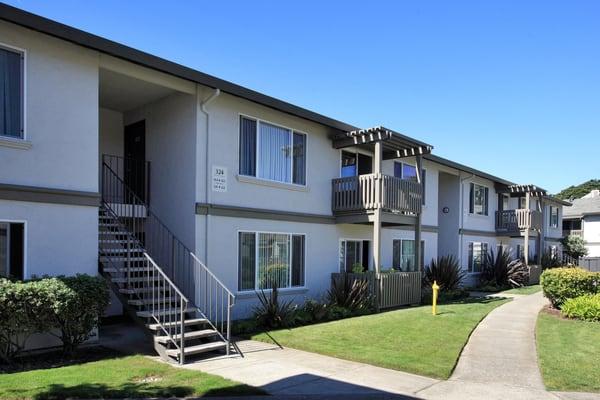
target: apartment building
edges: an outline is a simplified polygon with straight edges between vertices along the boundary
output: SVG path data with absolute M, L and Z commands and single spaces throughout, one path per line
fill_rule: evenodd
M 572 200 L 572 206 L 563 208 L 564 215 L 562 224 L 563 236 L 574 235 L 580 236 L 584 239 L 588 252 L 587 257 L 600 257 L 600 190 L 594 190 L 581 198 Z
M 228 326 L 232 319 L 249 317 L 256 302 L 256 291 L 277 285 L 285 299 L 322 298 L 330 286 L 331 273 L 359 269 L 378 271 L 392 269 L 417 273 L 438 255 L 454 254 L 474 284 L 485 252 L 505 245 L 517 256 L 534 258 L 541 249 L 557 245 L 562 225 L 561 203 L 534 185 L 520 185 L 431 154 L 434 146 L 383 127 L 361 129 L 237 85 L 6 5 L 0 5 L 0 100 L 4 105 L 0 120 L 0 275 L 23 279 L 45 275 L 102 273 L 112 284 L 113 299 L 109 315 L 125 311 L 145 321 L 145 325 L 157 335 L 157 352 L 183 360 L 185 355 L 229 347 Z

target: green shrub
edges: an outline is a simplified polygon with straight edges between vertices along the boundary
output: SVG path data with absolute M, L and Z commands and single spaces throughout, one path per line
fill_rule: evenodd
M 586 256 L 588 252 L 583 237 L 576 235 L 571 235 L 564 237 L 561 241 L 563 248 L 563 252 L 572 257 L 577 259 L 578 258 Z
M 441 292 L 456 290 L 460 286 L 466 275 L 465 271 L 461 269 L 457 260 L 452 254 L 447 256 L 440 257 L 436 260 L 432 258 L 430 265 L 424 269 L 422 284 L 425 287 L 431 287 L 435 280 L 440 287 Z
M 574 298 L 568 299 L 562 305 L 561 311 L 564 316 L 571 318 L 575 318 L 587 321 L 600 321 L 600 293 L 593 295 L 585 295 Z
M 348 309 L 352 313 L 361 310 L 370 310 L 373 306 L 373 300 L 370 291 L 368 280 L 353 279 L 347 275 L 343 274 L 338 278 L 332 280 L 332 285 L 327 295 L 328 300 L 330 304 Z
M 578 268 L 555 268 L 546 270 L 541 274 L 540 281 L 544 294 L 550 301 L 554 307 L 560 308 L 566 300 L 589 294 L 595 294 L 600 292 L 600 273 L 594 273 Z
M 296 307 L 293 303 L 293 300 L 279 302 L 279 290 L 275 281 L 273 281 L 272 289 L 268 295 L 264 289 L 257 293 L 260 304 L 254 308 L 254 317 L 258 325 L 264 328 L 269 329 L 284 328 L 293 325 L 295 315 Z
M 364 268 L 362 264 L 360 263 L 354 263 L 352 266 L 352 273 L 362 273 L 364 272 Z
M 440 291 L 438 295 L 438 304 L 447 303 L 467 298 L 469 297 L 469 291 L 464 288 L 458 288 L 453 290 L 447 291 Z M 422 304 L 426 305 L 430 305 L 432 302 L 432 289 L 425 287 L 422 291 Z
M 327 304 L 319 302 L 311 299 L 306 301 L 301 310 L 305 313 L 305 317 L 307 321 L 304 323 L 319 322 L 327 319 L 329 315 L 329 308 Z
M 517 285 L 527 285 L 529 281 L 529 270 L 522 260 L 511 260 L 510 254 L 507 249 L 495 254 L 493 250 L 484 256 L 481 274 L 479 276 L 479 286 L 495 286 L 501 288 Z
M 52 333 L 52 329 L 60 329 L 60 334 L 56 336 L 63 342 L 63 349 L 66 354 L 71 354 L 81 343 L 89 338 L 89 334 L 108 305 L 109 297 L 107 284 L 102 278 L 83 275 L 78 275 L 74 277 L 63 277 L 47 278 L 24 282 L 12 282 L 0 279 L 0 356 L 7 363 L 23 349 L 29 336 L 33 333 Z

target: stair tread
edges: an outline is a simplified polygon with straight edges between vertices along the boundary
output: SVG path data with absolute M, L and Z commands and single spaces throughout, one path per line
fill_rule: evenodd
M 135 282 L 133 283 L 142 282 L 157 282 L 161 280 L 161 277 L 157 276 L 151 277 L 149 278 L 146 276 L 142 277 L 130 277 L 129 279 L 126 277 L 112 277 L 111 280 L 115 283 L 120 283 Z
M 151 268 L 147 267 L 140 267 L 122 268 L 107 267 L 103 268 L 104 273 L 105 272 L 112 273 L 127 273 L 127 271 L 134 272 L 146 272 L 151 271 Z
M 135 257 L 127 257 L 113 256 L 101 255 L 100 257 L 104 259 L 111 259 L 109 260 L 115 262 L 136 261 L 142 261 L 146 260 L 146 257 L 137 256 Z
M 132 299 L 128 300 L 128 304 L 137 306 L 153 304 L 158 304 L 159 302 L 154 299 L 149 298 L 147 299 Z M 179 301 L 179 298 L 173 297 L 169 297 L 167 298 L 161 299 L 160 303 L 165 302 L 172 302 Z
M 99 250 L 101 251 L 99 252 L 106 253 L 118 253 L 137 252 L 143 252 L 146 250 L 142 248 L 134 248 L 130 249 L 124 248 L 104 248 Z
M 140 311 L 136 312 L 136 316 L 143 318 L 149 318 L 153 316 L 154 315 L 162 316 L 163 315 L 171 315 L 175 314 L 176 315 L 180 313 L 182 309 L 178 308 L 172 308 L 174 309 L 158 310 L 153 311 L 155 312 L 148 311 L 150 310 L 144 311 Z M 187 313 L 191 310 L 185 309 L 184 308 L 183 313 Z
M 219 333 L 213 329 L 205 329 L 203 330 L 185 332 L 184 340 L 189 339 L 195 339 L 207 337 L 216 335 Z M 171 340 L 171 338 L 174 340 L 178 340 L 181 338 L 181 334 L 175 334 L 170 337 L 165 335 L 155 336 L 155 340 L 161 343 L 165 343 Z
M 133 288 L 123 288 L 119 289 L 120 293 L 125 294 L 135 294 L 146 293 L 159 292 L 163 292 L 169 290 L 169 287 L 165 286 L 161 286 L 159 287 L 144 287 L 132 289 Z
M 185 347 L 184 352 L 185 355 L 190 355 L 221 349 L 226 347 L 228 343 L 221 341 L 215 341 L 217 342 L 212 342 L 193 346 Z M 175 357 L 179 355 L 179 349 L 169 349 L 165 351 L 169 356 L 173 356 Z
M 184 326 L 189 326 L 203 324 L 208 322 L 207 319 L 203 318 L 195 318 L 193 319 L 185 319 L 184 322 Z M 176 322 L 163 323 L 162 326 L 167 327 L 172 327 L 180 325 L 180 321 L 174 321 Z M 152 324 L 146 324 L 147 328 L 152 330 L 156 330 L 160 328 L 160 324 L 154 323 Z

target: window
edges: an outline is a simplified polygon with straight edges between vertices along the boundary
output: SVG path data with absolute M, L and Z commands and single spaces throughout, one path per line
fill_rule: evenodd
M 8 49 L 0 46 L 0 136 L 5 136 L 15 138 L 23 138 L 23 117 L 24 103 L 23 99 L 24 87 L 24 82 L 23 65 L 24 57 L 23 53 Z
M 368 174 L 372 173 L 373 164 L 373 160 L 371 156 L 360 153 L 353 152 L 347 151 L 341 151 L 341 177 L 349 177 L 361 175 Z
M 498 194 L 498 211 L 504 211 L 509 209 L 509 196 L 505 194 Z
M 339 256 L 340 268 L 340 272 L 352 272 L 354 265 L 359 264 L 361 265 L 364 271 L 368 270 L 369 252 L 369 241 L 363 240 L 342 240 L 340 243 L 340 252 Z
M 240 116 L 239 170 L 240 175 L 253 176 L 263 179 L 301 185 L 306 185 L 306 135 L 292 130 L 261 121 Z
M 473 273 L 477 273 L 481 272 L 484 259 L 488 251 L 488 244 L 480 242 L 469 242 L 469 253 L 468 268 L 468 272 Z
M 19 279 L 24 279 L 24 223 L 16 223 L 0 222 L 0 277 Z
M 246 232 L 239 232 L 238 265 L 238 287 L 240 291 L 268 289 L 272 288 L 274 284 L 281 288 L 304 286 L 305 264 L 305 236 L 293 234 Z
M 518 244 L 516 254 L 518 259 L 523 260 L 524 260 L 524 246 Z
M 396 239 L 398 240 L 393 240 L 393 268 L 405 272 L 414 272 L 420 270 L 416 267 L 415 256 L 415 249 L 414 240 Z M 423 270 L 424 264 L 425 242 L 421 240 L 421 259 L 420 266 Z
M 549 224 L 551 228 L 558 228 L 559 214 L 559 208 L 557 207 L 549 206 L 550 210 L 550 219 Z
M 416 171 L 416 167 L 412 165 L 404 163 L 398 162 L 394 162 L 394 176 L 398 178 L 409 180 L 416 182 L 417 180 Z M 425 205 L 426 191 L 426 170 L 423 169 L 421 175 L 421 179 L 423 191 L 422 204 Z
M 478 184 L 470 183 L 470 213 L 478 215 L 488 215 L 488 209 L 489 189 L 486 187 Z
M 519 209 L 526 209 L 526 198 L 524 197 L 519 197 Z

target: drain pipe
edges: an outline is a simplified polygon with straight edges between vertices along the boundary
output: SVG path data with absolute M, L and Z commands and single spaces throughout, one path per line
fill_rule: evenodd
M 210 167 L 211 163 L 210 156 L 210 115 L 206 108 L 211 102 L 219 96 L 221 92 L 219 88 L 216 88 L 206 99 L 201 102 L 200 109 L 206 118 L 206 137 L 205 144 L 206 148 L 205 155 L 205 201 L 208 207 L 211 201 L 210 192 Z M 204 260 L 206 265 L 210 265 L 208 259 L 208 251 L 209 225 L 210 215 L 207 213 L 205 221 Z
M 467 179 L 471 179 L 476 175 L 471 173 L 471 175 L 460 179 L 460 183 L 459 187 L 460 193 L 459 195 L 460 199 L 460 219 L 459 242 L 459 253 L 458 251 L 459 259 L 459 264 L 462 268 L 463 255 L 464 233 L 463 235 L 464 223 L 464 191 L 463 184 Z

